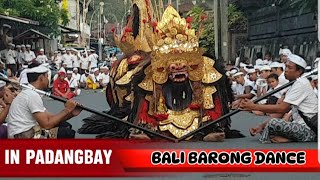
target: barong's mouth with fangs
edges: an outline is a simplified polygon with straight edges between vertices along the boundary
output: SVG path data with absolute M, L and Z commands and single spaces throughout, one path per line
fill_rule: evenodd
M 169 65 L 169 76 L 170 80 L 172 80 L 174 82 L 183 82 L 187 80 L 188 78 L 188 74 L 186 64 L 182 63 L 181 64 L 179 63 L 173 63 Z

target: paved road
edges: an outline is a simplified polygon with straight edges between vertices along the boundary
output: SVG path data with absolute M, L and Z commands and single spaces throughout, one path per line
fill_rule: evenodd
M 191 142 L 173 143 L 161 143 L 161 148 L 188 148 L 217 149 L 262 149 L 266 148 L 273 149 L 317 149 L 317 143 L 296 143 L 274 144 L 261 144 L 258 140 L 259 137 L 252 137 L 249 135 L 248 128 L 254 126 L 258 123 L 262 122 L 266 117 L 255 116 L 246 112 L 240 112 L 232 117 L 232 128 L 239 130 L 247 136 L 245 138 L 235 139 L 227 139 L 225 142 L 219 143 Z M 258 173 L 217 173 L 213 174 L 193 173 L 191 174 L 178 175 L 184 179 L 254 179 L 291 179 L 318 179 L 318 174 L 296 174 L 278 173 L 274 174 Z M 81 96 L 74 98 L 79 102 L 89 107 L 91 107 L 101 111 L 108 108 L 104 94 L 99 90 L 95 91 L 83 91 Z M 59 112 L 63 107 L 62 103 L 45 98 L 45 106 L 52 112 Z M 86 112 L 82 112 L 78 117 L 74 118 L 69 121 L 75 130 L 79 129 L 81 127 L 83 118 L 90 116 L 90 113 Z M 77 134 L 75 138 L 94 138 L 94 135 L 87 135 Z M 150 148 L 159 148 L 159 143 L 151 142 L 149 144 Z

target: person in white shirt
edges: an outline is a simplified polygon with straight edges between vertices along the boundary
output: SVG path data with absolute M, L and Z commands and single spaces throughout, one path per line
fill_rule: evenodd
M 86 52 L 83 52 L 80 60 L 80 73 L 83 74 L 84 74 L 85 71 L 89 70 L 89 59 Z
M 34 52 L 32 51 L 31 50 L 31 45 L 27 44 L 26 46 L 26 50 L 24 55 L 25 57 L 25 61 L 29 63 L 29 64 L 34 60 L 35 60 L 36 57 Z
M 26 63 L 25 57 L 26 47 L 24 44 L 21 44 L 21 51 L 19 56 L 21 61 L 21 65 Z
M 43 64 L 48 62 L 48 58 L 47 57 L 44 53 L 44 49 L 42 47 L 39 51 L 39 55 L 37 56 L 36 60 L 38 63 Z
M 278 143 L 291 141 L 302 142 L 315 141 L 317 140 L 316 127 L 312 126 L 311 124 L 307 125 L 305 120 L 309 119 L 309 121 L 315 116 L 317 116 L 318 110 L 318 99 L 314 92 L 312 87 L 308 79 L 301 77 L 307 65 L 306 61 L 302 58 L 296 55 L 292 54 L 288 56 L 288 59 L 286 65 L 285 77 L 290 81 L 296 80 L 286 93 L 285 98 L 282 102 L 274 105 L 265 105 L 255 104 L 249 100 L 242 100 L 240 107 L 243 110 L 252 110 L 261 111 L 265 113 L 288 113 L 291 109 L 292 115 L 292 120 L 287 121 L 283 119 L 274 118 L 265 122 L 264 127 L 260 141 L 265 142 L 269 142 L 269 141 Z
M 16 75 L 17 69 L 16 61 L 17 55 L 16 51 L 14 49 L 15 45 L 11 43 L 8 44 L 8 49 L 3 50 L 1 54 L 1 56 L 2 60 L 6 63 L 6 67 L 9 69 L 10 69 L 14 76 Z
M 80 87 L 83 88 L 87 89 L 87 82 L 89 74 L 89 71 L 87 70 L 85 70 L 84 74 L 81 75 L 80 82 Z
M 68 100 L 65 104 L 65 108 L 60 113 L 54 114 L 48 112 L 44 105 L 40 94 L 33 90 L 27 88 L 22 90 L 12 102 L 7 119 L 8 127 L 8 138 L 17 138 L 22 139 L 29 138 L 41 138 L 41 133 L 45 134 L 46 131 L 56 127 L 61 123 L 71 118 L 80 114 L 81 110 L 77 108 L 77 103 L 72 100 Z M 27 73 L 29 84 L 30 87 L 41 90 L 44 90 L 48 88 L 48 80 L 47 73 L 48 69 L 40 65 L 36 67 L 29 69 Z M 38 128 L 41 130 L 40 137 L 36 133 L 33 129 Z M 51 138 L 46 136 L 45 138 Z
M 22 54 L 21 45 L 17 45 L 16 48 L 16 52 L 17 58 L 16 59 L 17 69 L 18 71 L 23 63 L 23 59 L 24 57 L 23 56 L 25 55 Z
M 78 72 L 78 68 L 74 68 L 73 71 L 72 77 L 75 78 L 78 84 L 78 87 L 80 87 L 80 82 L 81 76 Z
M 93 69 L 92 73 L 88 76 L 87 83 L 87 87 L 90 89 L 96 89 L 100 88 L 99 79 L 100 72 L 98 68 L 94 68 L 96 69 Z
M 255 62 L 255 65 L 261 66 L 264 65 L 264 61 L 262 59 L 263 57 L 262 52 L 258 52 L 257 54 L 256 52 L 256 56 L 257 58 Z
M 66 67 L 67 69 L 65 70 L 72 70 L 73 68 L 73 61 L 70 49 L 67 49 L 66 54 L 62 55 L 62 63 L 66 63 Z
M 250 70 L 249 68 L 247 74 L 249 78 L 249 79 L 252 83 L 253 87 L 250 93 L 240 96 L 243 98 L 251 99 L 255 97 L 257 94 L 257 86 L 256 82 L 258 78 L 258 74 L 256 70 L 254 68 L 250 68 Z
M 73 76 L 73 72 L 69 70 L 68 72 L 67 70 L 67 75 L 65 79 L 69 84 L 70 89 L 75 95 L 76 96 L 80 95 L 81 91 L 82 90 L 78 89 L 79 85 L 78 86 L 77 78 L 76 80 Z
M 55 65 L 57 69 L 60 69 L 61 65 L 62 59 L 60 51 L 55 51 L 54 53 L 54 57 L 53 55 L 51 59 L 52 61 Z
M 24 64 L 23 66 L 22 64 L 22 69 L 23 69 L 20 74 L 19 81 L 20 84 L 25 84 L 25 85 L 29 84 L 28 81 L 27 77 L 28 65 Z M 29 67 L 32 68 L 32 67 L 33 66 Z
M 241 100 L 244 96 L 243 95 L 251 94 L 250 93 L 253 88 L 253 86 L 252 82 L 245 79 L 244 74 L 241 72 L 239 72 L 235 74 L 234 73 L 233 77 L 237 83 L 235 87 L 235 93 L 234 91 L 236 102 L 235 100 L 232 104 L 232 108 L 234 109 L 238 107 Z
M 73 68 L 80 68 L 80 56 L 77 50 L 76 49 L 72 49 L 72 53 L 71 54 L 72 56 Z
M 89 70 L 93 69 L 97 67 L 97 62 L 98 64 L 96 53 L 95 55 L 95 50 L 92 49 L 90 53 L 88 59 L 89 57 L 89 62 L 88 67 L 89 65 Z
M 285 70 L 286 66 L 285 66 L 288 59 L 288 56 L 292 54 L 292 53 L 289 49 L 285 48 L 286 49 L 280 49 L 279 53 L 280 59 L 280 60 L 284 65 L 283 69 Z
M 278 75 L 279 85 L 281 86 L 288 83 L 290 81 L 285 78 L 283 67 L 285 65 L 282 63 L 277 62 L 273 62 L 270 66 L 272 73 L 276 74 Z
M 261 67 L 260 70 L 260 77 L 266 80 L 269 76 L 271 74 L 271 70 L 270 66 L 265 65 Z
M 270 65 L 273 61 L 272 60 L 272 56 L 271 52 L 267 51 L 265 54 L 264 59 L 264 65 L 266 65 L 270 66 Z
M 100 72 L 99 78 L 99 82 L 101 87 L 102 86 L 104 88 L 106 88 L 110 80 L 109 71 L 108 67 L 104 66 L 100 68 L 101 74 Z

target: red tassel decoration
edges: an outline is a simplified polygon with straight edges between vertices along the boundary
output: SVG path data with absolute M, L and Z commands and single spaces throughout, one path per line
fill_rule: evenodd
M 153 22 L 152 25 L 152 27 L 155 27 L 153 28 L 157 27 L 157 22 Z
M 211 120 L 215 120 L 219 118 L 220 116 L 221 118 L 222 112 L 222 106 L 220 101 L 218 97 L 215 97 L 214 102 L 215 108 L 211 110 L 207 110 L 206 113 L 207 116 L 211 116 L 210 117 Z
M 158 125 L 157 121 L 148 114 L 148 110 L 149 104 L 147 100 L 143 100 L 143 102 L 142 102 L 140 107 L 139 108 L 139 114 L 138 112 L 139 121 L 151 124 L 156 126 L 157 125 Z
M 206 19 L 206 15 L 201 15 L 201 20 L 205 20 Z
M 193 22 L 192 21 L 192 17 L 188 16 L 190 17 L 186 18 L 186 22 L 189 23 Z

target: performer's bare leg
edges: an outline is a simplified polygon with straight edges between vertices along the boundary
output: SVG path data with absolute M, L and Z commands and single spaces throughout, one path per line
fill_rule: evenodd
M 222 133 L 220 132 L 218 133 L 210 133 L 203 138 L 203 141 L 208 142 L 223 142 L 225 138 L 225 134 L 223 131 Z
M 129 135 L 129 139 L 145 140 L 151 140 L 151 138 L 147 135 L 143 133 L 135 134 L 136 133 L 132 133 Z
M 290 142 L 292 141 L 284 137 L 280 136 L 275 136 L 270 139 L 272 141 L 270 142 L 277 143 L 285 143 Z
M 267 120 L 260 124 L 256 127 L 255 128 L 251 128 L 249 129 L 251 136 L 255 136 L 257 134 L 262 132 L 270 120 L 269 118 L 268 120 Z

